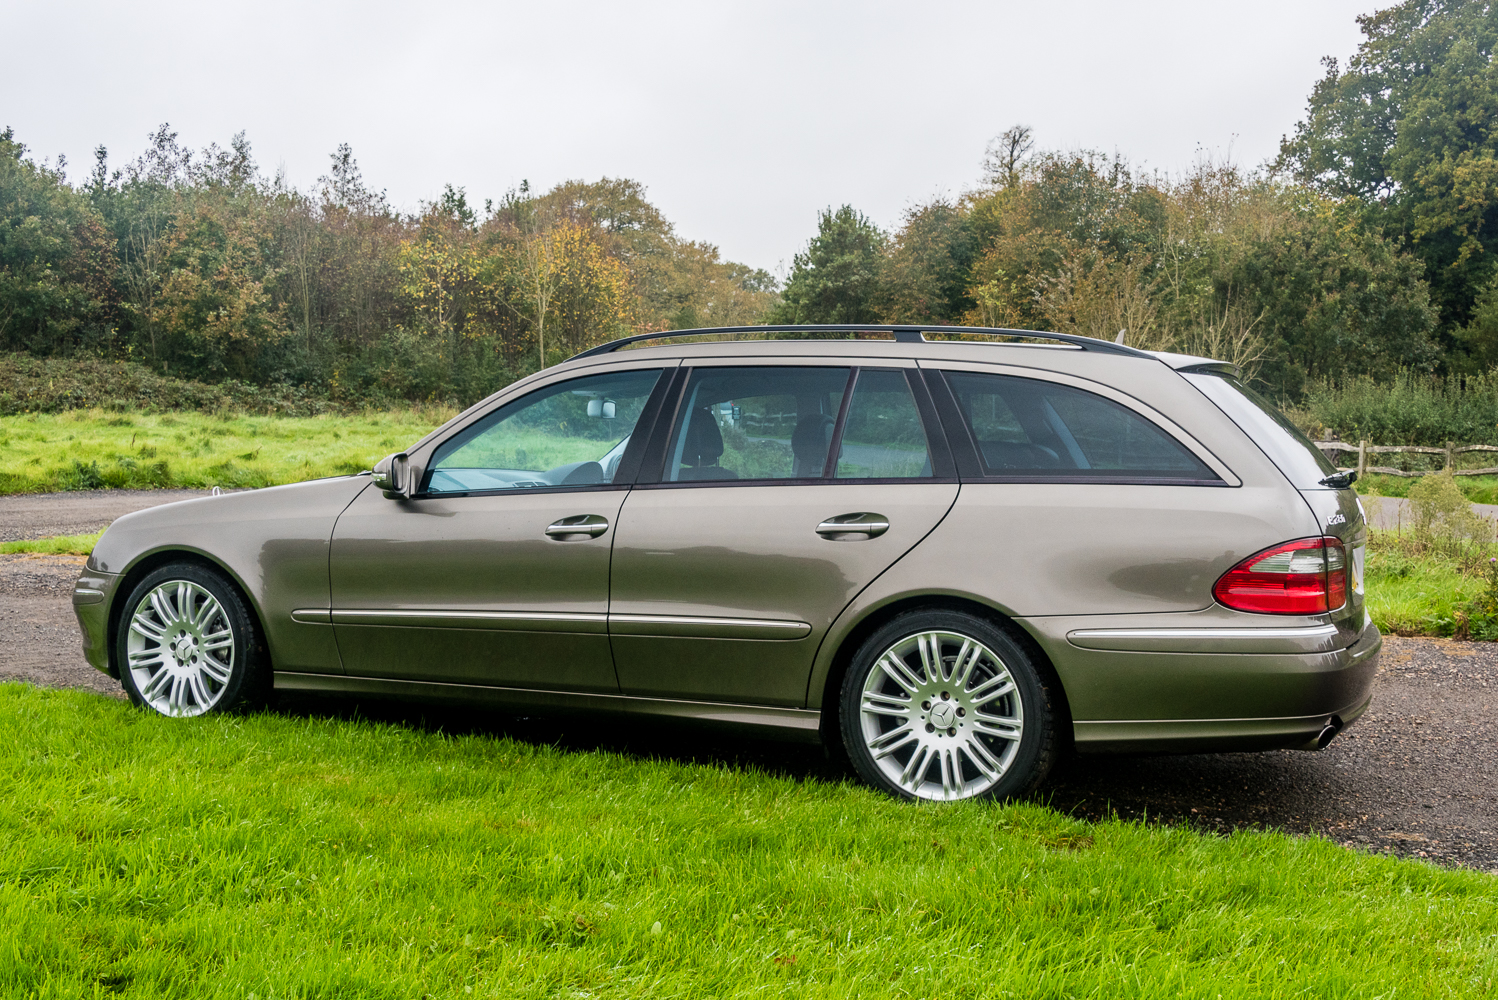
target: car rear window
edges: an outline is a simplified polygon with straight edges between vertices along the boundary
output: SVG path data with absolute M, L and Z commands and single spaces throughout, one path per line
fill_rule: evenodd
M 1297 489 L 1327 489 L 1321 480 L 1339 471 L 1308 438 L 1275 407 L 1231 373 L 1218 371 L 1183 372 L 1188 382 L 1195 386 L 1244 431 L 1285 475 Z
M 1086 390 L 1035 379 L 954 371 L 945 374 L 980 453 L 985 472 L 990 477 L 1132 481 L 1219 482 L 1219 478 L 1187 448 L 1153 423 L 1124 406 Z

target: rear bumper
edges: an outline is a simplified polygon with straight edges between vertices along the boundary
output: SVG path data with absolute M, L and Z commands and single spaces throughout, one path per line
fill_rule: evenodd
M 1383 637 L 1369 621 L 1350 646 L 1323 622 L 1306 621 L 1268 628 L 1216 622 L 1205 628 L 1158 621 L 1137 625 L 1111 618 L 1034 618 L 1020 622 L 1046 651 L 1058 673 L 1071 710 L 1076 748 L 1082 752 L 1207 752 L 1248 751 L 1311 746 L 1328 723 L 1346 725 L 1358 718 L 1369 704 Z

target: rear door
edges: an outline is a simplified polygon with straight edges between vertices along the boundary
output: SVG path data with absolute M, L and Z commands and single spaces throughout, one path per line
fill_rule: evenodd
M 640 482 L 625 501 L 614 543 L 609 628 L 621 689 L 628 694 L 792 706 L 804 704 L 813 655 L 832 621 L 858 592 L 930 532 L 950 509 L 958 489 L 946 443 L 932 421 L 930 405 L 911 365 L 811 365 L 800 361 L 699 365 L 688 372 L 668 432 L 661 434 L 652 483 Z

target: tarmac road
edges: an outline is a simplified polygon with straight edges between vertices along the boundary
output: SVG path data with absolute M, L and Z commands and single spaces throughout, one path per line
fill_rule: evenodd
M 1120 757 L 1078 756 L 1063 762 L 1039 794 L 1054 806 L 1091 819 L 1109 814 L 1186 825 L 1210 831 L 1273 827 L 1330 838 L 1347 846 L 1498 872 L 1498 644 L 1388 637 L 1370 711 L 1322 752 Z M 421 726 L 476 729 L 583 749 L 595 746 L 644 755 L 749 763 L 803 779 L 841 779 L 842 771 L 799 746 L 667 724 L 642 727 L 566 719 L 496 719 L 489 713 L 304 699 L 284 704 L 281 711 L 375 715 Z M 0 554 L 0 679 L 18 679 L 41 685 L 87 689 L 109 697 L 122 697 L 118 683 L 90 668 L 82 657 L 69 599 L 82 559 Z M 126 511 L 203 493 L 199 491 L 100 491 L 27 497 L 0 497 L 0 540 L 94 531 Z

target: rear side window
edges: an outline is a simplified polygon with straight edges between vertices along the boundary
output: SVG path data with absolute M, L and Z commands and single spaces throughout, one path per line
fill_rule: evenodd
M 1171 481 L 1189 483 L 1220 480 L 1204 463 L 1166 432 L 1126 407 L 1091 392 L 1039 380 L 1002 375 L 949 372 L 945 374 L 976 444 L 987 476 L 1026 479 L 1074 479 Z
M 768 366 L 751 368 L 700 368 L 692 371 L 668 455 L 665 480 L 669 482 L 699 482 L 745 480 L 814 479 L 823 478 L 836 421 L 849 380 L 850 368 Z
M 905 374 L 897 370 L 863 369 L 858 374 L 842 434 L 835 475 L 839 479 L 900 479 L 932 476 L 932 470 L 925 433 Z
M 1185 378 L 1211 400 L 1260 447 L 1297 489 L 1326 489 L 1321 480 L 1339 471 L 1308 438 L 1269 402 L 1232 374 L 1213 372 L 1183 372 Z

